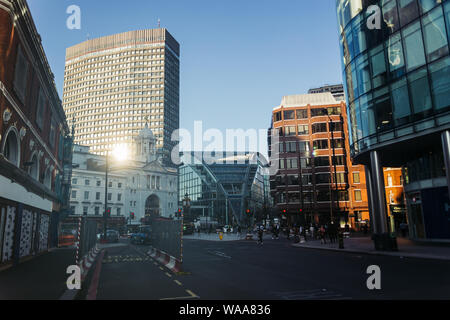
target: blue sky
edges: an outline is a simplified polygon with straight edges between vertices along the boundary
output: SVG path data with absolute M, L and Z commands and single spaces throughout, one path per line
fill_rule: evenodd
M 28 0 L 29 5 L 56 81 L 58 92 L 62 97 L 65 53 L 65 48 L 86 40 L 88 35 L 93 38 L 128 31 L 157 27 L 158 18 L 181 45 L 180 112 L 181 127 L 192 131 L 196 120 L 203 120 L 203 129 L 216 128 L 220 130 L 241 128 L 267 129 L 270 123 L 272 109 L 280 103 L 282 96 L 286 95 L 306 93 L 309 88 L 326 84 L 342 83 L 335 6 L 335 0 L 230 0 L 226 1 L 212 0 L 131 0 L 125 1 L 109 0 Z M 81 8 L 81 30 L 70 30 L 66 28 L 66 8 L 74 3 Z

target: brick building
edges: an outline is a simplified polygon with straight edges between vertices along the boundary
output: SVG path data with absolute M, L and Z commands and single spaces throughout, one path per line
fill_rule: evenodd
M 318 223 L 324 223 L 332 220 L 339 221 L 343 227 L 347 222 L 352 228 L 359 229 L 360 225 L 369 219 L 364 167 L 360 165 L 352 165 L 349 155 L 348 133 L 345 101 L 336 101 L 330 92 L 322 93 L 288 96 L 284 97 L 280 105 L 273 109 L 271 135 L 269 145 L 269 156 L 273 165 L 278 162 L 278 170 L 271 175 L 271 191 L 276 209 L 283 219 L 291 223 L 302 223 L 314 221 Z
M 0 265 L 19 261 L 23 258 L 45 250 L 55 242 L 59 214 L 67 208 L 69 181 L 66 176 L 70 173 L 71 157 L 71 139 L 67 137 L 69 132 L 61 102 L 55 87 L 54 78 L 44 52 L 39 34 L 36 29 L 26 1 L 22 0 L 10 1 L 2 0 L 0 5 L 0 162 Z

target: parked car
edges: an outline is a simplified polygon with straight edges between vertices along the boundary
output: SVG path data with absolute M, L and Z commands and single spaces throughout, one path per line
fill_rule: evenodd
M 111 243 L 115 243 L 119 242 L 119 232 L 115 230 L 107 230 L 106 239 L 107 242 Z
M 233 227 L 229 225 L 225 225 L 223 228 L 223 232 L 226 233 L 233 233 Z

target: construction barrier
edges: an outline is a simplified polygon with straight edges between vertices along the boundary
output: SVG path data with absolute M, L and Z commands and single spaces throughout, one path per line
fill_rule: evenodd
M 151 244 L 154 248 L 166 253 L 171 256 L 182 261 L 182 220 L 176 220 L 154 219 L 151 224 Z

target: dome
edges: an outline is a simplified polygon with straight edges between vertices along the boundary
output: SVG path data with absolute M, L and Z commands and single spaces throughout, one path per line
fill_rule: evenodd
M 144 128 L 139 132 L 138 138 L 147 139 L 154 139 L 154 137 L 153 133 L 150 128 L 149 130 L 147 123 Z

